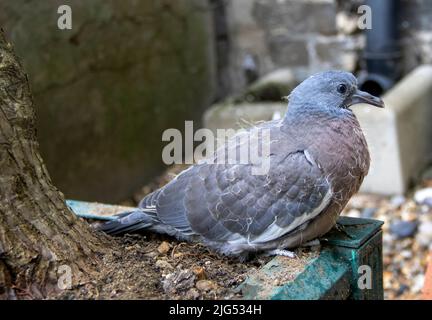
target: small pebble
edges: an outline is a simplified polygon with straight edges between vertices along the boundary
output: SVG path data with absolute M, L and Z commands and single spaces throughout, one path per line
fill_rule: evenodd
M 158 246 L 157 251 L 161 254 L 167 254 L 170 249 L 170 246 L 168 242 L 164 241 Z
M 398 238 L 401 239 L 413 236 L 416 232 L 417 231 L 418 223 L 415 221 L 394 221 L 390 227 L 390 232 Z
M 177 270 L 174 272 L 167 275 L 163 281 L 162 284 L 164 290 L 167 294 L 171 294 L 176 292 L 190 289 L 193 285 L 195 280 L 195 276 L 191 270 L 186 269 L 184 270 Z
M 160 269 L 173 269 L 172 265 L 168 262 L 165 260 L 157 260 L 155 264 L 155 266 L 159 268 Z
M 416 293 L 422 292 L 421 291 L 422 289 L 424 284 L 424 280 L 425 278 L 423 274 L 420 274 L 414 277 L 414 279 L 413 284 L 411 288 L 411 292 Z
M 405 284 L 401 284 L 396 293 L 396 296 L 399 296 L 406 292 L 408 289 L 409 291 L 409 287 Z
M 432 243 L 432 221 L 426 221 L 422 223 L 421 223 L 418 229 L 418 234 L 417 232 L 416 238 L 419 243 L 424 246 L 430 246 L 428 245 Z
M 386 233 L 383 234 L 383 242 L 385 246 L 388 246 L 393 245 L 394 241 L 394 237 L 390 234 L 386 232 Z
M 393 196 L 390 200 L 390 205 L 396 208 L 397 208 L 401 206 L 405 203 L 406 199 L 404 196 L 400 195 L 395 195 L 397 196 Z
M 216 284 L 213 282 L 209 280 L 198 280 L 196 284 L 196 288 L 200 291 L 208 291 L 216 289 Z
M 415 212 L 406 210 L 402 210 L 402 212 L 400 214 L 401 220 L 408 221 L 412 221 L 417 220 L 418 216 Z
M 198 266 L 198 267 L 193 268 L 193 270 L 192 270 L 195 275 L 196 276 L 198 280 L 204 280 L 208 277 L 207 276 L 205 272 L 204 268 Z
M 425 214 L 429 213 L 430 211 L 431 213 L 432 205 L 431 206 L 427 205 L 422 205 L 420 208 L 420 213 Z
M 276 279 L 273 281 L 273 286 L 280 286 L 281 285 L 280 280 Z
M 156 259 L 158 255 L 158 252 L 156 251 L 151 251 L 147 253 L 146 252 L 145 256 Z
M 193 288 L 192 288 L 188 290 L 186 294 L 186 299 L 195 300 L 199 298 L 200 296 L 200 294 L 197 289 Z
M 415 192 L 414 199 L 417 203 L 422 205 L 424 204 L 429 206 L 432 207 L 432 188 L 424 188 L 426 189 L 421 189 Z
M 411 251 L 407 249 L 403 250 L 400 253 L 400 254 L 404 259 L 408 259 L 412 258 L 412 251 Z

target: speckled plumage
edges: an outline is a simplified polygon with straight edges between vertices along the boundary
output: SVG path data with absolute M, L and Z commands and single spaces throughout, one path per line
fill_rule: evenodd
M 106 232 L 115 234 L 121 232 L 148 229 L 169 234 L 185 240 L 200 241 L 225 254 L 240 255 L 253 251 L 263 251 L 285 248 L 293 248 L 323 235 L 333 227 L 337 218 L 351 196 L 357 192 L 369 168 L 370 159 L 366 142 L 357 119 L 348 106 L 357 102 L 358 94 L 356 79 L 349 73 L 338 71 L 328 71 L 309 78 L 293 90 L 289 98 L 288 111 L 283 119 L 264 123 L 249 129 L 243 134 L 252 135 L 258 131 L 269 130 L 270 138 L 269 171 L 263 175 L 254 175 L 251 171 L 255 164 L 197 164 L 182 172 L 172 181 L 162 188 L 145 197 L 139 204 L 141 211 L 123 215 L 118 220 L 107 223 L 101 228 Z M 380 105 L 380 101 L 361 93 L 376 105 Z M 349 91 L 343 94 L 338 92 L 342 83 Z M 233 146 L 225 145 L 225 149 Z

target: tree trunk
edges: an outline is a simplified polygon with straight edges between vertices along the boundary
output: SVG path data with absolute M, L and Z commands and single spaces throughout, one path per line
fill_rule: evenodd
M 89 226 L 71 213 L 65 204 L 64 197 L 52 184 L 50 178 L 41 158 L 35 131 L 35 118 L 32 98 L 27 78 L 13 51 L 11 44 L 6 41 L 3 30 L 0 29 L 0 298 L 6 299 L 21 298 L 44 298 L 49 294 L 68 286 L 68 279 L 72 279 L 72 285 L 76 286 L 84 283 L 93 277 L 100 254 L 107 250 L 107 238 L 101 234 L 92 231 Z

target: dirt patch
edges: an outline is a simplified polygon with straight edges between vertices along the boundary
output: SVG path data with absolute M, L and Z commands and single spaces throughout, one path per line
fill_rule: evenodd
M 258 299 L 267 299 L 275 289 L 277 287 L 283 286 L 293 281 L 304 271 L 306 267 L 311 261 L 319 256 L 319 247 L 314 247 L 312 248 L 300 248 L 296 250 L 296 258 L 292 259 L 281 256 L 276 257 L 260 270 L 252 271 L 248 275 L 252 283 L 260 283 L 260 291 L 257 296 Z
M 179 242 L 171 238 L 158 235 L 146 234 L 136 234 L 113 238 L 113 246 L 117 249 L 103 257 L 98 277 L 86 285 L 66 291 L 50 298 L 61 299 L 241 299 L 242 295 L 237 288 L 249 275 L 258 276 L 258 269 L 262 267 L 273 258 L 258 256 L 246 262 L 241 262 L 237 259 L 219 255 L 211 251 L 201 244 L 195 244 Z M 304 266 L 304 262 L 318 253 L 299 248 L 296 252 L 298 258 L 277 257 L 283 265 L 284 272 L 276 272 L 271 278 L 271 284 L 280 285 L 287 281 L 292 281 L 300 267 Z
M 308 263 L 319 255 L 319 251 L 310 251 L 304 248 L 296 250 L 298 256 L 294 259 L 279 256 L 274 259 L 268 267 L 268 272 L 256 272 L 258 271 L 251 272 L 251 276 L 263 283 L 265 283 L 271 286 L 281 286 L 293 281 L 299 274 L 303 272 Z
M 247 273 L 260 267 L 270 259 L 255 259 L 245 264 L 236 259 L 220 256 L 210 251 L 202 245 L 181 243 L 171 238 L 149 234 L 145 235 L 137 234 L 113 238 L 113 246 L 117 249 L 103 257 L 98 277 L 91 282 L 81 287 L 66 291 L 53 298 L 62 299 L 233 299 L 241 297 L 235 290 L 240 283 L 245 279 Z

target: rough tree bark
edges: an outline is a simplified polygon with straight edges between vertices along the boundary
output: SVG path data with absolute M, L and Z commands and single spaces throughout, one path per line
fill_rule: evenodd
M 74 216 L 65 204 L 63 195 L 53 186 L 40 155 L 35 130 L 35 118 L 32 98 L 27 78 L 10 44 L 6 41 L 3 30 L 0 29 L 0 298 L 43 298 L 58 290 L 59 267 L 66 266 L 61 268 L 62 272 L 70 270 L 73 286 L 84 283 L 93 277 L 100 253 L 106 252 L 106 237 L 93 231 L 87 224 Z

